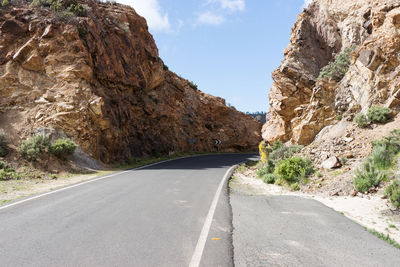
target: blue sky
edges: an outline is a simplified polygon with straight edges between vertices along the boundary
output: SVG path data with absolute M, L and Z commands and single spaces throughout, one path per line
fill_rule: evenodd
M 283 55 L 283 49 L 289 44 L 290 32 L 292 27 L 302 9 L 310 0 L 119 0 L 119 2 L 133 6 L 139 14 L 145 17 L 148 22 L 150 30 L 155 39 L 160 52 L 160 56 L 172 71 L 196 83 L 200 90 L 213 95 L 222 97 L 240 111 L 268 111 L 268 92 L 272 83 L 271 72 L 280 65 Z

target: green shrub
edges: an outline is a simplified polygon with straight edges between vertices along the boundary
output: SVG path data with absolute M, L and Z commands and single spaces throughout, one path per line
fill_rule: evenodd
M 0 132 L 0 157 L 3 157 L 7 155 L 8 153 L 7 143 L 6 139 L 6 135 L 1 129 Z
M 369 158 L 363 163 L 362 169 L 360 170 L 356 170 L 354 181 L 354 188 L 358 191 L 364 193 L 368 191 L 372 186 L 377 186 L 379 185 L 381 181 L 387 179 L 387 175 L 385 171 L 381 170 L 378 169 L 374 164 L 373 160 Z
M 165 64 L 163 62 L 163 69 L 164 71 L 168 71 L 169 69 L 169 67 Z
M 271 173 L 267 173 L 269 174 L 266 174 L 262 177 L 261 178 L 265 183 L 270 184 L 274 184 L 275 182 L 278 178 L 275 174 Z
M 357 125 L 361 128 L 364 128 L 368 126 L 370 123 L 370 122 L 366 116 L 362 113 L 358 113 L 354 118 L 354 122 L 358 124 Z
M 303 147 L 304 146 L 295 145 L 291 145 L 293 146 L 281 146 L 277 148 L 273 151 L 271 153 L 268 158 L 274 161 L 278 161 L 287 158 L 291 157 L 296 153 L 300 152 Z
M 278 177 L 284 180 L 289 183 L 297 182 L 314 172 L 311 160 L 300 157 L 290 157 L 292 158 L 287 158 L 278 162 L 276 166 L 276 173 Z
M 56 156 L 63 159 L 70 155 L 72 155 L 77 147 L 76 143 L 75 143 L 71 140 L 67 138 L 61 138 L 63 139 L 58 139 L 54 141 L 54 143 L 50 145 L 49 151 Z
M 50 1 L 46 0 L 32 0 L 31 4 L 29 5 L 32 7 L 48 6 L 50 6 Z
M 0 161 L 0 180 L 4 180 L 19 179 L 21 178 L 21 175 L 16 172 L 13 168 L 6 163 L 2 161 Z
M 64 10 L 64 6 L 62 4 L 59 0 L 51 0 L 50 9 L 54 12 L 60 12 Z
M 367 117 L 370 122 L 375 123 L 385 123 L 389 121 L 391 119 L 392 115 L 392 110 L 389 108 L 377 106 L 373 106 L 368 110 L 367 115 Z
M 42 135 L 37 135 L 23 142 L 22 143 L 19 149 L 19 154 L 20 152 L 21 156 L 30 161 L 34 161 L 38 159 L 41 155 L 42 152 L 49 147 L 49 140 L 48 136 Z
M 77 4 L 72 4 L 67 7 L 67 11 L 68 11 L 74 14 L 79 17 L 85 17 L 87 16 L 89 11 L 90 11 L 90 7 L 85 4 L 83 5 L 79 3 L 75 3 Z
M 399 181 L 395 180 L 391 185 L 387 187 L 385 192 L 391 202 L 396 209 L 400 207 L 400 185 Z
M 290 189 L 293 191 L 299 191 L 300 190 L 300 186 L 298 182 L 297 182 L 295 183 L 294 183 L 290 185 Z
M 352 48 L 347 48 L 342 52 L 338 55 L 336 57 L 334 61 L 329 63 L 328 65 L 323 68 L 322 69 L 319 75 L 318 79 L 332 79 L 338 82 L 342 79 L 347 72 L 349 68 L 350 64 L 350 55 L 351 53 L 354 49 L 354 47 L 350 47 Z
M 198 89 L 198 88 L 197 84 L 193 83 L 195 82 L 189 81 L 189 86 L 196 90 Z
M 388 149 L 384 146 L 375 146 L 372 151 L 370 157 L 372 161 L 374 166 L 379 170 L 386 170 L 390 168 L 393 164 L 394 153 L 393 153 Z
M 78 33 L 81 38 L 85 38 L 89 32 L 88 31 L 85 27 L 78 25 L 77 30 L 78 28 Z
M 281 148 L 285 146 L 284 145 L 280 140 L 278 140 L 274 142 L 271 147 L 271 152 L 272 152 Z
M 4 0 L 1 2 L 1 6 L 3 6 L 3 7 L 8 5 L 9 4 L 9 0 Z
M 387 150 L 394 154 L 396 154 L 400 152 L 400 130 L 394 130 L 392 131 L 391 131 L 390 135 L 382 138 L 383 139 L 373 141 L 372 144 L 373 148 L 380 146 L 384 147 Z

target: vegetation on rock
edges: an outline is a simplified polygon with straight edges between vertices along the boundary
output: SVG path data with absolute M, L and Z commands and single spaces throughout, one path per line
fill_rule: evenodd
M 350 55 L 351 53 L 354 49 L 354 47 L 350 47 L 343 50 L 340 54 L 336 56 L 335 60 L 331 62 L 321 70 L 318 79 L 332 79 L 338 82 L 342 79 L 348 70 L 350 65 Z
M 368 110 L 367 115 L 368 120 L 372 123 L 385 123 L 389 121 L 391 119 L 392 115 L 392 111 L 390 108 L 377 106 L 373 106 Z
M 354 117 L 354 121 L 360 128 L 364 128 L 368 126 L 372 123 L 379 123 L 383 124 L 388 122 L 392 117 L 392 110 L 389 108 L 377 106 L 373 106 L 367 111 L 367 115 L 363 114 L 364 113 L 359 113 Z

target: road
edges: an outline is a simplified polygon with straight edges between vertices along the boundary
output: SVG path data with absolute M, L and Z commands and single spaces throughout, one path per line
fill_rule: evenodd
M 360 226 L 339 213 L 314 200 L 292 196 L 257 196 L 232 193 L 230 200 L 232 205 L 234 230 L 233 234 L 234 260 L 236 267 L 258 266 L 294 266 L 298 267 L 339 266 L 353 267 L 380 266 L 384 267 L 395 266 L 400 266 L 400 250 L 377 238 Z
M 222 155 L 200 156 L 176 160 L 159 164 L 142 169 L 130 171 L 63 190 L 8 207 L 0 207 L 0 266 L 175 266 L 188 266 L 192 259 L 196 248 L 198 261 L 201 260 L 201 266 L 233 266 L 231 231 L 231 213 L 225 184 L 220 183 L 231 166 L 247 159 L 252 155 L 240 155 Z M 219 185 L 224 189 L 217 201 L 216 210 L 209 231 L 204 227 Z M 206 233 L 204 250 L 197 247 L 201 233 Z

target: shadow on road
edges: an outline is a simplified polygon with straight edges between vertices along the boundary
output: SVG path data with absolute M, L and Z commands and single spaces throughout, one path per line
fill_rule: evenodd
M 185 158 L 161 163 L 141 169 L 142 170 L 179 170 L 186 170 L 191 169 L 195 170 L 215 168 L 226 168 L 239 163 L 246 161 L 253 160 L 257 160 L 258 155 L 255 153 L 248 154 L 228 154 L 208 155 L 204 155 Z

